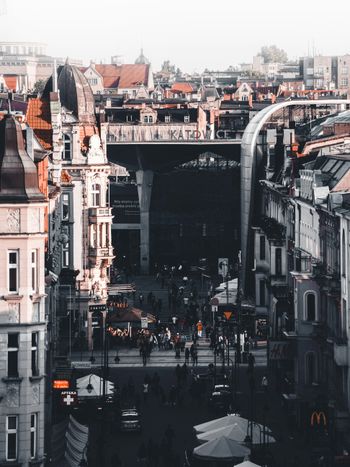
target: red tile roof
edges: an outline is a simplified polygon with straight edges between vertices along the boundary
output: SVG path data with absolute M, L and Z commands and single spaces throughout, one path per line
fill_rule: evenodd
M 125 64 L 121 66 L 121 72 L 119 84 L 119 88 L 126 89 L 136 87 L 142 84 L 148 86 L 148 80 L 149 70 L 150 66 L 145 64 Z
M 118 86 L 119 81 L 121 72 L 121 66 L 113 65 L 114 64 L 104 65 L 100 65 L 96 64 L 95 67 L 96 71 L 102 76 L 103 80 L 103 84 L 104 88 L 117 88 Z
M 51 122 L 50 103 L 45 100 L 37 98 L 29 99 L 28 106 L 26 116 L 27 123 L 33 130 L 40 143 L 44 149 L 52 149 L 52 129 Z
M 17 75 L 4 75 L 3 77 L 5 81 L 8 90 L 10 90 L 15 91 L 17 88 Z
M 177 82 L 172 85 L 171 90 L 172 92 L 183 93 L 192 93 L 194 90 L 191 84 L 190 83 L 182 82 Z

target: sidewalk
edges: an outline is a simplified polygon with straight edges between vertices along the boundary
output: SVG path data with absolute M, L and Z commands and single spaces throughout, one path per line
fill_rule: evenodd
M 137 348 L 121 348 L 119 349 L 109 349 L 108 362 L 109 367 L 143 367 L 142 358 Z M 154 349 L 151 354 L 147 362 L 147 366 L 154 367 L 173 367 L 177 365 L 185 363 L 184 351 L 179 358 L 175 358 L 175 354 L 174 350 L 162 350 Z M 198 352 L 198 367 L 205 367 L 214 362 L 214 353 L 209 347 L 209 340 L 204 338 L 199 339 Z M 255 367 L 266 367 L 267 363 L 266 346 L 263 345 L 251 352 L 255 358 Z M 81 352 L 72 352 L 71 361 L 79 366 L 79 363 L 82 362 L 81 367 L 85 365 L 89 369 L 90 358 L 93 353 L 85 351 Z M 91 368 L 100 368 L 103 361 L 103 351 L 93 351 L 95 362 L 91 364 Z M 222 359 L 218 355 L 216 364 L 221 365 Z M 185 347 L 190 347 L 192 342 L 188 340 Z M 119 358 L 119 362 L 114 362 L 117 354 Z M 241 363 L 240 366 L 247 367 L 247 364 Z M 234 350 L 230 349 L 233 357 Z M 189 366 L 193 366 L 190 361 Z

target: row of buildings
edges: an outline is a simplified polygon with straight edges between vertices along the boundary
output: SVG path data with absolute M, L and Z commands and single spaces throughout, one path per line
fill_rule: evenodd
M 331 120 L 332 134 L 306 144 L 302 152 L 298 153 L 298 145 L 289 144 L 295 141 L 295 137 L 278 132 L 268 139 L 265 179 L 260 182 L 261 201 L 259 208 L 259 217 L 254 226 L 255 280 L 256 315 L 266 322 L 269 338 L 269 363 L 274 382 L 281 391 L 290 416 L 298 426 L 304 429 L 310 426 L 310 417 L 313 411 L 324 412 L 330 438 L 335 448 L 349 446 L 348 432 L 350 420 L 350 359 L 349 333 L 350 273 L 349 263 L 350 219 L 350 143 L 344 121 L 348 115 L 348 111 Z
M 70 63 L 78 66 L 87 79 L 94 93 L 106 93 L 123 95 L 129 98 L 140 98 L 151 97 L 157 84 L 162 86 L 162 91 L 169 97 L 184 93 L 195 94 L 201 83 L 215 86 L 221 95 L 225 94 L 221 89 L 228 87 L 237 89 L 243 82 L 247 82 L 251 87 L 274 86 L 301 96 L 311 90 L 331 91 L 347 94 L 349 89 L 350 71 L 350 55 L 334 56 L 317 55 L 301 57 L 298 61 L 284 63 L 270 62 L 266 63 L 261 55 L 254 56 L 252 63 L 243 64 L 239 67 L 231 67 L 223 71 L 212 71 L 206 70 L 201 74 L 182 73 L 167 61 L 161 71 L 154 73 L 150 62 L 141 50 L 140 54 L 133 64 L 124 64 L 119 56 L 112 56 L 109 64 L 99 64 L 91 62 L 88 67 L 84 67 L 81 61 L 70 59 Z M 55 66 L 64 65 L 64 60 L 59 57 L 53 57 L 47 54 L 47 45 L 40 43 L 0 42 L 0 90 L 18 92 L 26 94 L 38 90 L 51 75 Z
M 109 271 L 114 254 L 111 242 L 111 226 L 112 218 L 108 194 L 108 180 L 110 169 L 106 155 L 106 131 L 103 124 L 97 125 L 93 93 L 85 78 L 77 68 L 67 63 L 58 70 L 49 81 L 41 97 L 30 99 L 24 114 L 20 116 L 10 111 L 14 102 L 9 101 L 7 111 L 1 112 L 0 131 L 0 228 L 1 244 L 0 315 L 1 367 L 0 396 L 0 465 L 40 466 L 44 464 L 45 454 L 50 455 L 48 428 L 50 424 L 51 377 L 54 356 L 71 353 L 71 337 L 78 333 L 91 342 L 91 306 L 100 305 L 101 310 L 105 309 Z

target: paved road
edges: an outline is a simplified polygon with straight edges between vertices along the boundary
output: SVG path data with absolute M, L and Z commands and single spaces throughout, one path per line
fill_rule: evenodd
M 140 399 L 143 429 L 142 434 L 132 433 L 120 433 L 115 425 L 109 425 L 105 414 L 105 424 L 95 420 L 90 422 L 91 438 L 89 457 L 89 467 L 117 467 L 116 456 L 120 458 L 123 467 L 137 467 L 137 452 L 142 442 L 148 444 L 150 437 L 159 447 L 164 437 L 164 431 L 170 422 L 175 432 L 172 454 L 167 453 L 168 457 L 159 462 L 159 467 L 183 467 L 184 449 L 192 450 L 194 446 L 198 445 L 193 433 L 192 426 L 221 416 L 225 414 L 211 411 L 207 404 L 207 396 L 192 398 L 189 393 L 190 377 L 183 391 L 183 403 L 174 407 L 164 403 L 157 397 L 151 394 L 145 403 L 142 399 L 142 384 L 146 374 L 153 375 L 154 371 L 158 372 L 162 386 L 168 396 L 171 385 L 176 383 L 175 371 L 171 368 L 130 368 L 111 368 L 110 373 L 110 378 L 121 387 L 132 378 Z M 236 411 L 244 417 L 250 417 L 252 413 L 252 403 L 254 419 L 261 423 L 264 416 L 263 408 L 267 403 L 266 423 L 272 430 L 278 442 L 270 446 L 275 462 L 270 462 L 268 467 L 310 467 L 309 461 L 303 461 L 303 453 L 307 451 L 305 446 L 295 439 L 291 439 L 286 414 L 281 409 L 281 399 L 270 387 L 266 394 L 258 384 L 265 371 L 263 367 L 255 368 L 256 391 L 252 400 L 249 388 L 247 372 L 245 368 L 240 368 L 239 375 L 239 382 Z M 212 384 L 207 382 L 207 394 Z M 252 460 L 259 461 L 254 456 Z M 292 464 L 296 458 L 297 464 Z M 103 441 L 100 440 L 103 432 Z

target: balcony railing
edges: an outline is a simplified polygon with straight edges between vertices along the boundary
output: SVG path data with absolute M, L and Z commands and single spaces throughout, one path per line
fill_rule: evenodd
M 93 257 L 108 258 L 113 257 L 113 247 L 111 246 L 107 247 L 95 247 L 97 248 L 91 247 L 89 249 L 89 256 Z
M 89 216 L 92 217 L 105 217 L 112 216 L 112 208 L 108 207 L 92 207 L 94 208 L 89 208 Z

